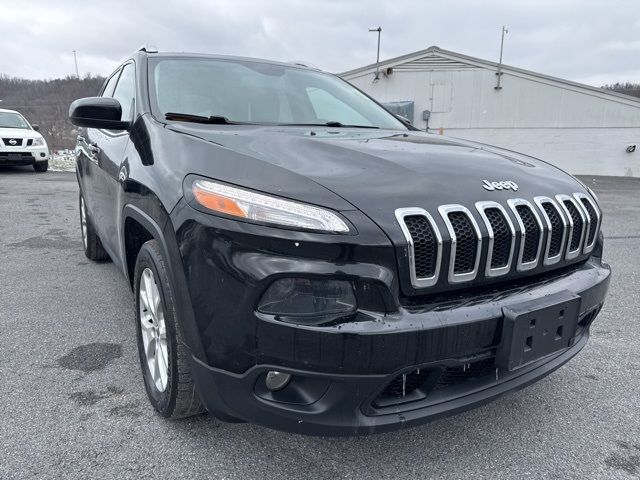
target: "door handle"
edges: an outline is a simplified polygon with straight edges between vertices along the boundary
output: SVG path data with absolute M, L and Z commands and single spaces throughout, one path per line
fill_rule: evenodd
M 96 143 L 90 143 L 92 144 L 88 144 L 88 149 L 91 153 L 96 154 L 100 153 L 101 149 L 98 147 Z

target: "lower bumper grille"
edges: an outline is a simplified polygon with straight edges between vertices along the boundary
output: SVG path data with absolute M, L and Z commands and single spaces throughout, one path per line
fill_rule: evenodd
M 0 152 L 0 161 L 7 162 L 14 162 L 12 161 L 21 162 L 27 162 L 35 160 L 34 156 L 30 153 L 14 152 Z
M 459 365 L 444 368 L 424 369 L 418 369 L 401 374 L 392 380 L 377 397 L 373 404 L 385 406 L 425 398 L 432 392 L 439 391 L 475 379 L 495 374 L 495 357 L 489 357 Z
M 437 383 L 433 388 L 433 390 L 437 390 L 460 384 L 472 379 L 479 378 L 489 375 L 495 374 L 495 361 L 494 357 L 458 366 L 447 368 L 439 378 Z

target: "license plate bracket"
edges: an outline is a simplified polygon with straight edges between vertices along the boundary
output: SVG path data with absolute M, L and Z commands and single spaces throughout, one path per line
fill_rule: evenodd
M 580 296 L 568 291 L 563 291 L 548 296 L 543 299 L 539 299 L 522 303 L 512 307 L 503 307 L 503 323 L 501 343 L 496 353 L 496 365 L 510 371 L 515 370 L 548 355 L 569 347 L 577 327 L 581 300 Z

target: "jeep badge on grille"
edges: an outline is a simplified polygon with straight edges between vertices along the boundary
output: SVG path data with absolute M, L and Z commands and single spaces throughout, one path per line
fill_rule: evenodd
M 511 181 L 495 181 L 491 182 L 487 180 L 483 180 L 483 187 L 487 190 L 491 191 L 496 190 L 503 190 L 503 189 L 516 191 L 518 190 L 518 186 L 515 182 Z

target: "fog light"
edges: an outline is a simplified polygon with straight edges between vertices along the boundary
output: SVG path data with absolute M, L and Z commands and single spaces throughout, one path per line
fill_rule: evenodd
M 287 386 L 291 379 L 291 375 L 286 373 L 275 371 L 269 371 L 266 376 L 265 384 L 267 388 L 271 391 L 277 391 L 282 389 Z
M 260 301 L 258 308 L 259 312 L 276 316 L 279 321 L 309 325 L 317 325 L 356 313 L 357 305 L 352 285 L 349 281 L 296 278 L 283 278 L 275 281 L 267 290 Z
M 41 151 L 40 156 L 44 158 L 46 155 L 43 151 L 42 153 Z

